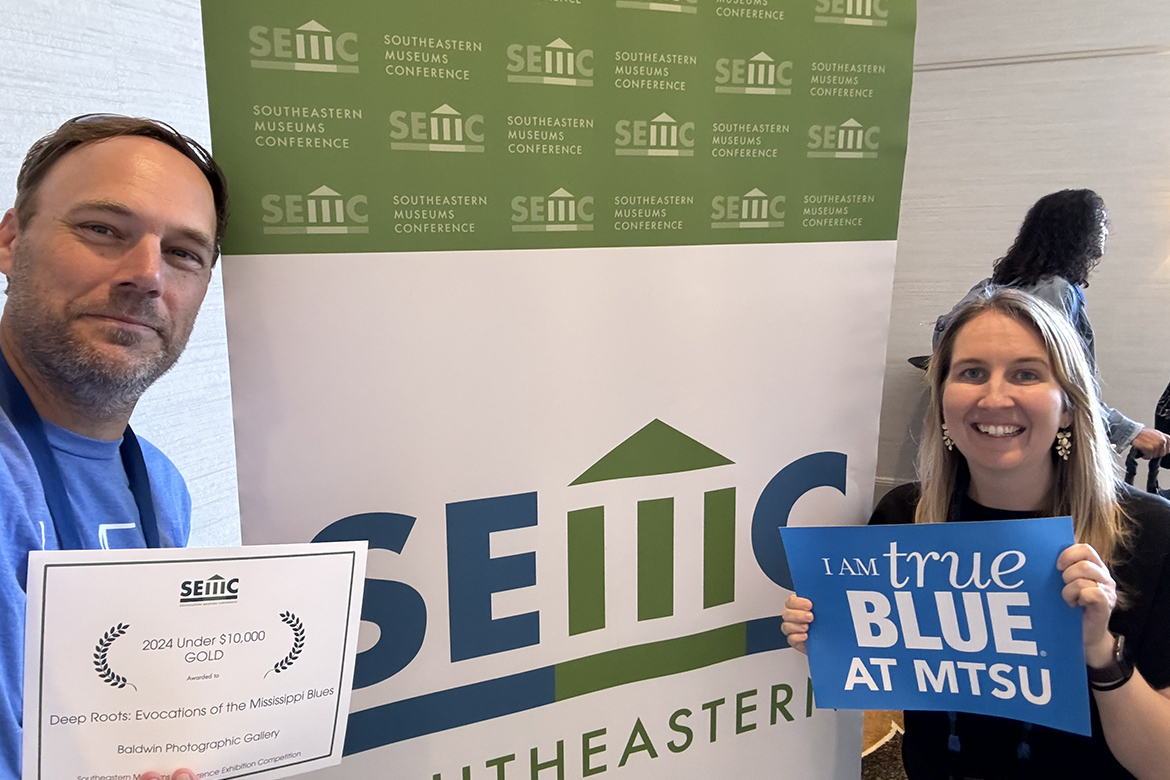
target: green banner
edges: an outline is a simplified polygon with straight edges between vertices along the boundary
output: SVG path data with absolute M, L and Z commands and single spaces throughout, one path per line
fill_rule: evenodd
M 909 106 L 915 9 L 912 0 L 449 0 L 329 3 L 208 0 L 203 6 L 214 152 L 230 177 L 233 205 L 225 253 L 254 254 L 815 242 L 896 238 Z
M 453 780 L 757 777 L 857 778 L 859 718 L 815 709 L 804 656 L 788 649 L 778 625 L 790 583 L 778 526 L 863 522 L 871 501 L 912 71 L 914 0 L 431 0 L 427 2 L 204 0 L 213 147 L 230 178 L 233 203 L 224 268 L 244 540 L 251 545 L 329 538 L 367 539 L 373 549 L 343 765 L 321 776 Z

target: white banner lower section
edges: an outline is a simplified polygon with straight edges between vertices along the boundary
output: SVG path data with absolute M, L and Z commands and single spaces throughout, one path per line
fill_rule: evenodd
M 346 760 L 320 777 L 576 779 L 604 772 L 638 779 L 711 776 L 856 778 L 860 759 L 859 718 L 806 710 L 807 666 L 775 631 L 787 591 L 778 525 L 863 523 L 871 504 L 895 242 L 396 254 L 236 256 L 224 260 L 244 542 L 254 544 L 359 537 L 371 540 L 366 601 Z

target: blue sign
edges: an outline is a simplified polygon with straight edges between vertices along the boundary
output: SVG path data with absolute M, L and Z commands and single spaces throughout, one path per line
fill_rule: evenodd
M 1091 732 L 1082 632 L 1082 610 L 1069 607 L 1060 596 L 1064 584 L 1055 563 L 1061 551 L 1074 543 L 1071 517 L 871 527 L 786 527 L 780 529 L 797 593 L 813 602 L 814 616 L 807 647 L 817 706 L 824 708 L 961 711 L 1006 717 L 1085 735 Z

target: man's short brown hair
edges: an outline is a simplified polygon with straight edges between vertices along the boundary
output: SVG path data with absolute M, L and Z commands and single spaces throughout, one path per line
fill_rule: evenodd
M 26 155 L 17 178 L 16 212 L 20 225 L 26 225 L 36 212 L 36 195 L 42 181 L 54 164 L 70 151 L 89 143 L 121 136 L 138 136 L 156 140 L 173 148 L 193 162 L 205 176 L 212 190 L 216 216 L 215 249 L 218 254 L 227 222 L 228 210 L 228 198 L 226 178 L 222 170 L 203 146 L 164 123 L 155 120 L 110 114 L 86 114 L 69 119 L 57 129 L 34 143 Z

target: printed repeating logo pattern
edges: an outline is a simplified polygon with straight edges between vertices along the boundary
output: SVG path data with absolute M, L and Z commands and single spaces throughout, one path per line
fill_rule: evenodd
M 785 212 L 784 207 L 786 199 L 784 195 L 769 196 L 758 188 L 754 188 L 741 196 L 717 196 L 712 200 L 711 227 L 715 229 L 776 228 L 784 227 Z
M 517 232 L 572 232 L 593 230 L 594 200 L 592 196 L 577 197 L 563 188 L 559 188 L 546 197 L 536 196 L 518 196 L 512 199 L 513 220 L 512 231 Z
M 878 155 L 881 128 L 876 126 L 866 127 L 851 117 L 839 126 L 827 125 L 814 125 L 809 129 L 808 158 L 861 159 L 875 159 Z
M 409 112 L 397 110 L 390 113 L 392 150 L 439 152 L 482 153 L 484 149 L 483 116 L 478 114 L 464 116 L 446 103 L 429 112 Z
M 777 62 L 763 50 L 748 60 L 720 58 L 716 62 L 715 93 L 761 95 L 791 95 L 793 61 Z
M 266 195 L 263 199 L 265 233 L 271 235 L 308 235 L 369 233 L 366 195 L 354 195 L 347 198 L 325 184 L 305 195 Z
M 616 0 L 616 8 L 688 14 L 694 15 L 698 13 L 698 0 L 658 0 L 654 1 L 636 0 Z
M 250 51 L 252 68 L 355 74 L 359 73 L 357 45 L 357 34 L 352 32 L 336 34 L 312 19 L 294 30 L 278 27 L 253 26 L 248 33 L 253 45 Z
M 690 157 L 694 155 L 695 134 L 695 122 L 680 122 L 664 112 L 650 120 L 619 120 L 616 125 L 615 156 L 651 156 Z
M 543 46 L 515 44 L 508 46 L 508 81 L 514 83 L 586 87 L 593 87 L 593 51 L 589 49 L 576 50 L 560 37 Z
M 822 23 L 882 27 L 888 24 L 887 0 L 817 0 L 815 22 Z
M 217 156 L 237 170 L 237 214 L 226 240 L 228 251 L 392 251 L 889 239 L 896 235 L 912 58 L 909 54 L 914 8 L 898 0 L 711 0 L 615 0 L 599 3 L 539 0 L 535 16 L 465 0 L 451 0 L 443 12 L 423 6 L 395 15 L 377 9 L 327 8 L 312 17 L 270 14 L 236 24 L 223 53 L 209 58 L 209 74 L 235 102 L 214 101 Z M 805 205 L 798 220 L 783 216 L 793 203 Z

